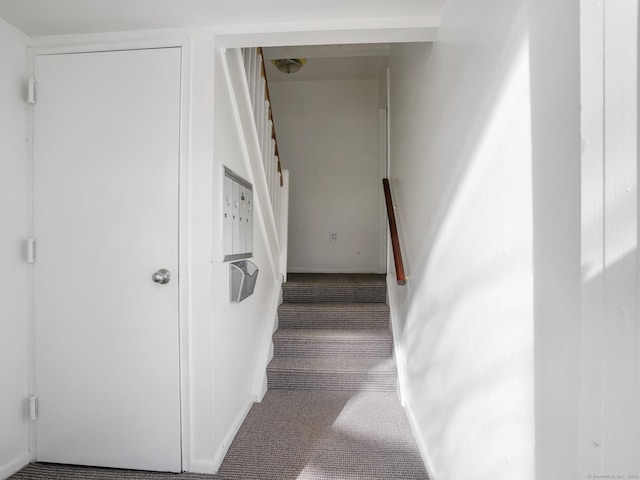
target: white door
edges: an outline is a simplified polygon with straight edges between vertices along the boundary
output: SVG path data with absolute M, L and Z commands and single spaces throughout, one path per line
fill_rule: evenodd
M 178 303 L 178 186 L 181 52 L 179 48 L 153 49 L 35 56 L 37 103 L 34 108 L 34 226 L 38 255 L 34 267 L 35 364 L 39 412 L 37 423 L 37 461 L 168 471 L 181 470 Z M 169 271 L 172 279 L 166 284 L 153 282 L 152 275 L 161 268 Z

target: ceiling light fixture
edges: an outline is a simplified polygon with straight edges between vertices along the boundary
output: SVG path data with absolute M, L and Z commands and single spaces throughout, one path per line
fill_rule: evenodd
M 279 71 L 288 74 L 295 73 L 301 69 L 306 63 L 306 58 L 298 58 L 290 59 L 272 59 L 271 62 Z

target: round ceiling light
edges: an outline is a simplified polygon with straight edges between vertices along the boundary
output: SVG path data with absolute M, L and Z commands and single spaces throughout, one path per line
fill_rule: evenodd
M 294 59 L 274 59 L 270 62 L 281 72 L 289 74 L 295 73 L 301 69 L 306 63 L 306 58 L 296 58 Z

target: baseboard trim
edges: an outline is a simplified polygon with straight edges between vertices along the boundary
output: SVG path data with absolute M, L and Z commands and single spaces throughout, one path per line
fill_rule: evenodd
M 215 474 L 218 468 L 216 466 L 214 460 L 204 459 L 190 459 L 190 467 L 187 471 L 190 473 L 209 474 Z
M 399 335 L 400 330 L 398 324 L 400 316 L 400 307 L 396 292 L 395 276 L 387 275 L 387 281 L 388 303 L 390 311 L 390 317 L 391 329 L 393 337 L 394 355 L 398 376 L 398 394 L 400 402 L 403 407 L 406 405 L 407 391 L 407 378 L 406 361 L 404 353 L 404 348 Z
M 408 378 L 406 364 L 406 357 L 404 351 L 404 344 L 401 342 L 399 324 L 401 316 L 401 310 L 402 306 L 398 297 L 396 280 L 393 275 L 387 275 L 387 281 L 388 303 L 390 311 L 390 319 L 394 345 L 394 354 L 398 376 L 398 381 L 399 389 L 398 393 L 400 402 L 404 409 L 414 438 L 426 470 L 430 480 L 436 480 L 436 473 L 429 455 L 424 437 L 421 432 L 411 405 L 408 384 Z
M 30 456 L 29 452 L 25 452 L 25 453 L 8 463 L 4 465 L 0 466 L 0 479 L 3 480 L 14 474 L 30 463 Z
M 426 446 L 426 442 L 420 430 L 412 408 L 409 404 L 405 404 L 404 409 L 412 432 L 429 478 L 431 480 L 437 480 L 437 475 Z
M 212 463 L 214 468 L 213 471 L 203 472 L 195 472 L 198 473 L 217 473 L 224 459 L 233 440 L 237 434 L 250 410 L 253 405 L 254 401 L 248 401 L 238 415 L 225 436 L 222 443 L 218 449 L 211 463 Z

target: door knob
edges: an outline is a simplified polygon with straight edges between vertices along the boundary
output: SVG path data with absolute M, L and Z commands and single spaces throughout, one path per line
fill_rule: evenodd
M 166 284 L 170 282 L 171 276 L 170 272 L 166 269 L 160 269 L 152 275 L 152 280 L 156 283 L 162 284 Z

